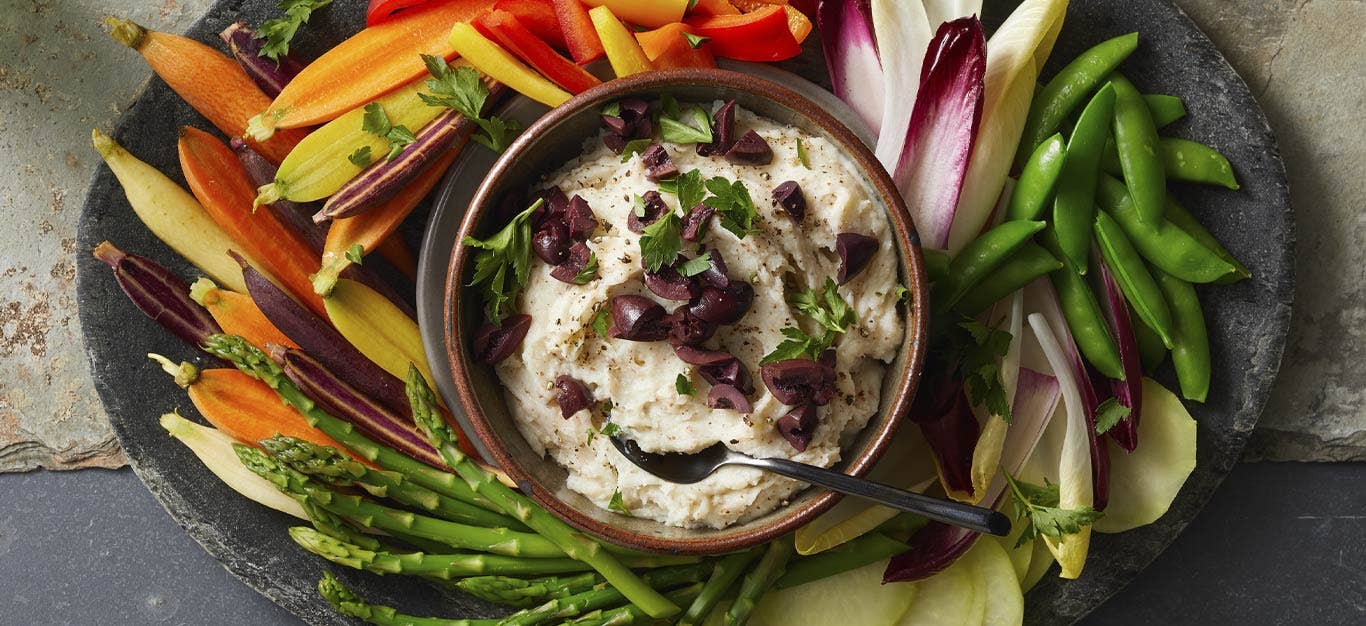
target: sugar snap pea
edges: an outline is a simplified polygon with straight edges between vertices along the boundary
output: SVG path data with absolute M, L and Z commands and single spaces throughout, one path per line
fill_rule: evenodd
M 1057 131 L 1064 120 L 1076 107 L 1080 106 L 1095 89 L 1105 82 L 1107 76 L 1138 47 L 1138 33 L 1129 33 L 1103 42 L 1084 52 L 1061 70 L 1036 95 L 1027 118 L 1014 165 L 1016 171 L 1021 170 L 1037 146 Z
M 971 317 L 975 317 L 997 302 L 1024 287 L 1038 278 L 1060 269 L 1064 264 L 1038 244 L 1030 242 L 1024 244 L 990 274 L 984 278 L 963 297 L 955 307 L 958 312 Z
M 1116 91 L 1108 83 L 1098 91 L 1085 108 L 1068 143 L 1062 171 L 1058 183 L 1053 209 L 1053 222 L 1061 252 L 1082 276 L 1087 273 L 1095 207 L 1095 197 L 1100 157 L 1110 132 L 1117 102 Z
M 1010 199 L 1006 215 L 1006 220 L 1037 220 L 1054 195 L 1054 191 L 1064 164 L 1066 152 L 1065 142 L 1061 134 L 1054 134 L 1038 146 L 1023 168 Z
M 1144 94 L 1143 99 L 1149 110 L 1155 126 L 1160 129 L 1184 118 L 1187 113 L 1183 100 L 1179 97 L 1161 94 Z
M 1165 207 L 1166 179 L 1163 161 L 1159 153 L 1159 140 L 1152 116 L 1137 89 L 1119 73 L 1112 73 L 1110 78 L 1115 90 L 1114 136 L 1124 179 L 1129 189 L 1140 220 L 1145 223 L 1154 223 L 1159 220 Z
M 1136 341 L 1139 349 L 1141 363 L 1146 374 L 1151 375 L 1162 365 L 1166 358 L 1168 350 L 1157 333 L 1139 318 L 1131 305 L 1126 304 L 1129 308 Z
M 1024 220 L 1006 221 L 984 233 L 961 250 L 950 262 L 949 275 L 944 283 L 944 291 L 948 296 L 941 306 L 952 308 L 973 287 L 1003 262 L 1017 249 L 1045 227 L 1045 222 Z
M 1216 284 L 1228 284 L 1252 277 L 1251 272 L 1240 262 L 1182 205 L 1169 195 L 1167 201 L 1167 208 L 1164 216 L 1167 220 L 1181 229 L 1235 268 L 1235 273 L 1215 281 Z
M 1199 402 L 1206 400 L 1210 384 L 1211 366 L 1209 341 L 1202 310 L 1194 288 L 1188 283 L 1155 269 L 1154 275 L 1170 307 L 1173 316 L 1174 328 L 1172 359 L 1184 398 Z
M 1062 262 L 1063 267 L 1048 274 L 1058 296 L 1069 330 L 1085 358 L 1102 374 L 1108 378 L 1119 380 L 1125 379 L 1121 356 L 1096 297 L 1085 279 L 1077 272 L 1076 268 L 1060 250 L 1054 229 L 1050 228 L 1040 234 L 1040 243 Z
M 1141 223 L 1125 185 L 1108 176 L 1103 176 L 1098 192 L 1099 204 L 1115 218 L 1126 235 L 1145 259 L 1162 270 L 1188 282 L 1207 283 L 1218 281 L 1230 276 L 1237 276 L 1237 268 L 1184 230 L 1164 218 L 1154 223 Z
M 1134 306 L 1139 318 L 1149 325 L 1159 336 L 1169 349 L 1173 346 L 1174 325 L 1170 311 L 1160 288 L 1118 223 L 1106 211 L 1097 211 L 1095 226 L 1096 237 L 1104 261 L 1111 270 L 1127 300 Z
M 1159 139 L 1158 149 L 1162 159 L 1165 176 L 1168 180 L 1220 186 L 1233 190 L 1240 188 L 1230 163 L 1223 155 L 1213 148 L 1197 142 L 1179 138 L 1164 137 Z M 1112 141 L 1106 146 L 1102 161 L 1102 168 L 1106 173 L 1116 176 L 1122 176 L 1122 166 L 1115 146 Z

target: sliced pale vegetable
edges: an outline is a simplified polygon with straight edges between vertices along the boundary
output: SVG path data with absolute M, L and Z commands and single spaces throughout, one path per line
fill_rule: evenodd
M 1028 542 L 1023 545 L 1017 546 L 1020 536 L 1026 528 L 1026 524 L 1014 523 L 1010 535 L 1003 537 L 992 537 L 999 544 L 1009 557 L 1018 580 L 1022 581 L 1026 578 L 1032 562 L 1033 550 L 1033 542 Z
M 133 156 L 111 138 L 97 130 L 92 130 L 93 145 L 119 181 L 133 210 L 154 235 L 216 281 L 236 291 L 245 292 L 245 286 L 239 266 L 227 253 L 235 247 L 234 242 L 214 221 L 193 196 L 155 168 Z
M 982 14 L 982 0 L 924 0 L 923 3 L 929 24 L 932 28 L 936 28 L 941 24 L 960 18 Z
M 984 591 L 985 608 L 982 622 L 984 626 L 1017 626 L 1023 623 L 1023 598 L 1016 569 L 1005 549 L 997 541 L 978 541 L 967 557 L 971 559 L 978 570 L 978 575 Z
M 614 72 L 617 77 L 646 72 L 652 69 L 649 59 L 635 37 L 607 6 L 597 6 L 589 11 L 589 16 L 592 22 Z
M 1023 592 L 1027 592 L 1031 589 L 1044 577 L 1055 562 L 1053 555 L 1047 545 L 1041 540 L 1037 540 L 1025 547 L 1031 550 L 1032 554 L 1029 569 L 1026 575 L 1022 577 L 1020 586 Z
M 902 626 L 977 626 L 982 624 L 985 611 L 985 595 L 990 591 L 982 588 L 975 563 L 970 558 L 962 558 L 948 568 L 933 576 L 915 583 L 918 590 L 910 608 L 896 624 Z M 854 623 L 846 621 L 838 623 Z
M 916 595 L 916 584 L 909 583 L 880 584 L 886 561 L 881 561 L 857 569 L 802 585 L 766 594 L 749 620 L 750 626 L 787 626 L 799 624 L 857 624 L 861 626 L 891 626 L 898 623 L 898 618 L 906 612 Z
M 410 363 L 417 366 L 430 385 L 433 381 L 417 324 L 409 316 L 383 296 L 363 284 L 346 279 L 340 279 L 324 302 L 328 316 L 338 331 L 368 359 L 396 377 L 406 377 Z
M 1068 0 L 1024 0 L 988 40 L 982 120 L 950 235 L 948 249 L 953 254 L 976 237 L 989 218 L 1002 190 L 1022 134 L 1040 69 L 1050 53 L 1063 21 Z
M 1197 425 L 1177 396 L 1152 379 L 1143 378 L 1143 418 L 1138 427 L 1143 444 L 1130 454 L 1118 453 L 1111 456 L 1110 482 L 1111 499 L 1103 517 L 1095 523 L 1095 531 L 1109 533 L 1122 532 L 1152 523 L 1165 514 L 1196 465 Z
M 928 45 L 936 27 L 929 24 L 923 3 L 900 0 L 872 0 L 870 6 L 877 49 L 881 62 L 884 99 L 878 139 L 875 152 L 878 159 L 889 171 L 894 171 L 901 157 L 920 85 L 921 71 Z
M 237 441 L 218 430 L 197 424 L 173 413 L 161 415 L 160 423 L 171 435 L 186 445 L 206 467 L 228 486 L 243 496 L 260 504 L 303 520 L 310 519 L 299 503 L 279 490 L 273 484 L 249 470 L 241 463 L 232 447 Z
M 971 474 L 973 483 L 974 503 L 982 502 L 997 473 L 1002 461 L 1002 455 L 1010 425 L 1003 416 L 988 414 L 984 408 L 974 404 L 973 408 L 983 426 L 973 453 Z M 1017 384 L 1020 373 L 1019 359 L 1023 333 L 1023 292 L 1017 292 L 1010 299 L 1006 319 L 1011 337 L 1010 345 L 1000 364 L 1000 378 L 1005 397 L 1010 399 L 1012 414 L 1017 398 Z M 987 318 L 990 326 L 996 327 L 1003 321 L 992 315 Z
M 1028 368 L 1021 368 L 1016 385 L 1012 410 L 1012 420 L 1000 458 L 999 467 L 1003 467 L 1014 475 L 1018 475 L 1025 463 L 1033 454 L 1057 410 L 1062 395 L 1057 378 Z M 999 503 L 1006 486 L 1004 478 L 997 472 L 980 500 L 993 507 Z

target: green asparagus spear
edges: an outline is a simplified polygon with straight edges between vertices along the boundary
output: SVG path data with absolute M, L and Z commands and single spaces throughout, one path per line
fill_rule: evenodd
M 533 608 L 516 612 L 499 623 L 503 626 L 533 626 L 552 620 L 563 620 L 592 610 L 613 607 L 627 600 L 619 590 L 611 586 L 603 585 L 597 588 L 561 598 L 555 598 Z M 709 562 L 654 570 L 645 573 L 642 578 L 645 583 L 656 589 L 667 589 L 681 585 L 700 581 L 711 569 Z
M 236 443 L 234 448 L 243 464 L 287 493 L 300 495 L 331 513 L 379 530 L 392 531 L 447 544 L 455 548 L 513 556 L 552 558 L 565 555 L 555 544 L 538 535 L 497 528 L 491 529 L 455 523 L 377 504 L 355 495 L 339 493 L 329 489 L 270 457 L 261 450 Z
M 359 486 L 374 497 L 387 498 L 408 506 L 420 509 L 436 517 L 464 524 L 487 527 L 502 527 L 522 531 L 529 530 L 516 520 L 437 493 L 407 480 L 397 472 L 374 470 L 331 447 L 288 436 L 278 436 L 259 442 L 273 456 L 301 473 L 337 486 Z
M 788 562 L 794 553 L 794 540 L 791 534 L 770 542 L 756 566 L 744 578 L 735 601 L 725 615 L 725 626 L 741 626 L 746 623 L 750 615 L 762 597 L 782 575 Z
M 368 604 L 361 598 L 341 584 L 332 574 L 325 572 L 318 584 L 318 591 L 339 613 L 381 626 L 497 626 L 500 622 L 495 619 L 451 619 L 419 617 L 400 614 L 392 607 Z
M 794 559 L 776 584 L 774 589 L 782 589 L 797 586 L 853 570 L 907 551 L 911 548 L 905 543 L 888 537 L 880 533 L 869 533 L 816 555 Z
M 453 586 L 469 594 L 493 603 L 520 608 L 528 608 L 536 606 L 550 599 L 567 597 L 590 589 L 604 581 L 601 576 L 593 572 L 586 572 L 578 575 L 527 579 L 496 575 L 473 576 L 456 581 Z
M 750 550 L 729 554 L 720 560 L 698 595 L 692 602 L 679 622 L 679 626 L 697 626 L 705 622 L 708 616 L 745 570 L 759 555 L 762 550 L 755 548 Z
M 455 445 L 456 434 L 435 409 L 435 398 L 419 370 L 411 364 L 407 380 L 407 393 L 415 421 L 448 464 L 480 494 L 496 503 L 504 512 L 518 519 L 558 546 L 569 556 L 589 564 L 632 603 L 637 605 L 653 618 L 669 617 L 677 613 L 679 608 L 626 567 L 614 556 L 603 549 L 602 545 L 572 528 L 537 505 L 525 496 L 500 483 L 496 478 L 473 462 Z
M 569 622 L 565 622 L 565 626 L 625 626 L 633 624 L 650 622 L 650 618 L 638 607 L 634 605 L 626 605 L 615 609 L 593 611 Z M 703 586 L 700 582 L 674 590 L 665 594 L 667 598 L 680 605 L 692 602 L 702 592 Z

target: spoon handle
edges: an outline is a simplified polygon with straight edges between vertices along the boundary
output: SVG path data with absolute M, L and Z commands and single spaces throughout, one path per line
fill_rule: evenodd
M 892 508 L 921 515 L 929 519 L 971 530 L 999 536 L 1007 536 L 1011 529 L 1011 521 L 1004 514 L 987 508 L 936 498 L 900 489 L 826 469 L 782 459 L 746 459 L 733 459 L 732 462 L 756 467 L 846 494 L 864 498 Z

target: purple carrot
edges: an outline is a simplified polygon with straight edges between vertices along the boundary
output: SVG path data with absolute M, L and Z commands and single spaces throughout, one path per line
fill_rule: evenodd
M 445 468 L 440 454 L 429 445 L 426 439 L 404 415 L 369 399 L 316 360 L 303 352 L 272 344 L 267 346 L 271 359 L 281 366 L 287 378 L 326 412 L 350 423 L 366 433 L 386 443 L 411 457 L 438 468 Z
M 138 308 L 161 326 L 196 348 L 200 347 L 209 336 L 223 332 L 221 328 L 206 310 L 190 298 L 188 284 L 178 276 L 147 258 L 123 252 L 106 240 L 95 248 L 93 255 L 111 268 L 120 287 Z
M 304 68 L 306 64 L 290 54 L 282 55 L 277 63 L 260 55 L 263 40 L 257 38 L 253 29 L 243 22 L 237 22 L 230 25 L 220 34 L 220 38 L 227 44 L 231 53 L 245 72 L 269 97 L 274 98 L 282 91 L 286 84 Z

